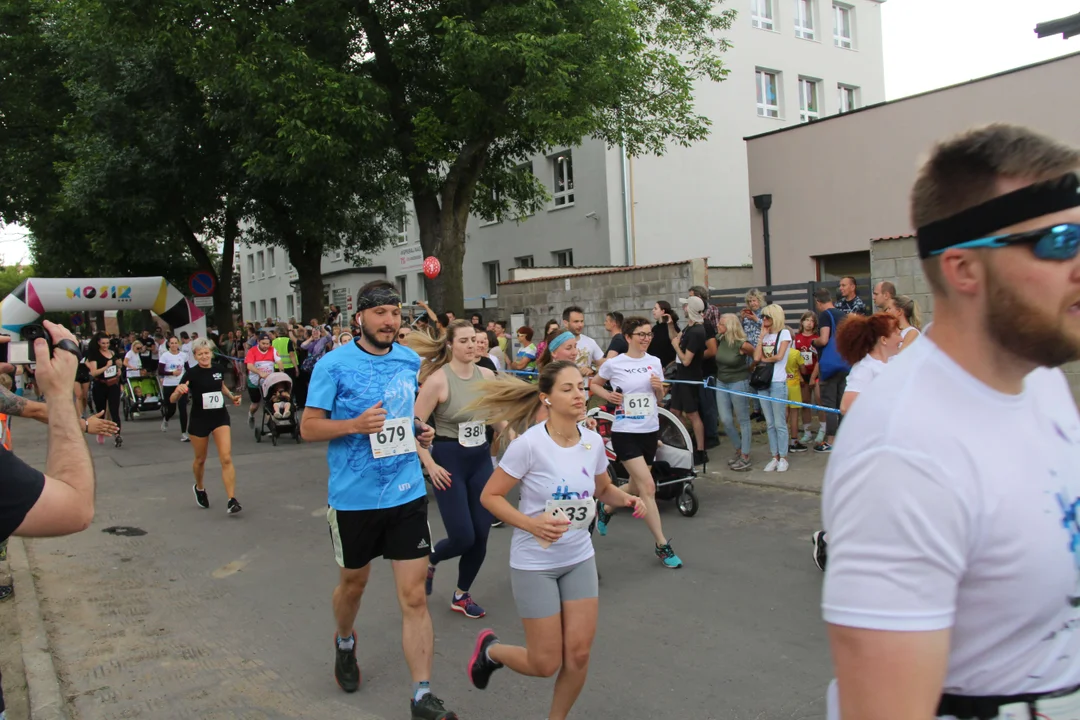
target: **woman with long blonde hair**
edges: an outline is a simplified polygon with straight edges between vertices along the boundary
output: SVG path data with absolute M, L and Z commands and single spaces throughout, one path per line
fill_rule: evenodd
M 719 338 L 715 359 L 717 366 L 716 381 L 719 392 L 715 393 L 719 417 L 733 446 L 733 454 L 727 465 L 734 471 L 745 472 L 751 469 L 750 449 L 752 437 L 749 402 L 746 396 L 750 391 L 748 382 L 749 370 L 747 358 L 754 355 L 754 345 L 749 342 L 740 319 L 733 313 L 727 313 L 720 316 L 717 328 Z
M 786 472 L 789 467 L 787 457 L 789 449 L 789 438 L 787 416 L 788 387 L 787 382 L 787 361 L 788 351 L 792 344 L 792 334 L 785 326 L 785 313 L 779 304 L 770 304 L 761 310 L 762 329 L 755 348 L 754 359 L 757 363 L 772 364 L 773 370 L 770 387 L 758 391 L 760 397 L 773 399 L 760 401 L 766 420 L 768 438 L 772 460 L 763 468 L 764 472 Z
M 916 301 L 905 295 L 900 295 L 893 299 L 885 310 L 886 314 L 896 318 L 900 331 L 902 340 L 900 349 L 902 350 L 910 346 L 921 334 L 922 324 L 921 312 Z
M 448 537 L 435 544 L 429 557 L 425 592 L 431 596 L 437 564 L 445 560 L 459 558 L 457 586 L 450 603 L 451 609 L 473 619 L 485 616 L 485 610 L 471 599 L 470 589 L 484 562 L 492 517 L 480 502 L 481 493 L 493 470 L 486 424 L 480 413 L 465 408 L 480 396 L 481 382 L 496 377 L 491 370 L 476 365 L 476 331 L 468 320 L 455 320 L 449 323 L 445 334 L 434 340 L 421 333 L 411 333 L 404 342 L 421 356 L 420 389 L 414 408 L 415 416 L 425 422 L 434 415 L 435 438 L 430 450 L 418 447 L 417 453 L 428 473 Z

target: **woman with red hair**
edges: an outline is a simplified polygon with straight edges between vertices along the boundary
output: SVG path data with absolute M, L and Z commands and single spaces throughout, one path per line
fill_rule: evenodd
M 860 392 L 864 391 L 884 368 L 889 359 L 899 353 L 902 342 L 902 338 L 897 319 L 883 311 L 869 316 L 850 314 L 841 325 L 837 332 L 837 351 L 844 360 L 853 366 L 847 380 L 846 389 L 840 404 L 840 413 L 845 414 Z

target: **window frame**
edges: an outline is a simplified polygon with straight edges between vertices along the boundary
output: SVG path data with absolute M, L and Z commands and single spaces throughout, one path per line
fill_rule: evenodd
M 276 268 L 276 254 L 274 248 L 267 248 L 268 268 L 268 276 L 275 277 L 277 273 Z
M 575 192 L 573 172 L 573 155 L 571 149 L 566 151 L 551 158 L 553 183 L 552 201 L 553 205 L 552 209 L 561 209 L 575 206 Z M 561 182 L 564 190 L 558 190 Z
M 484 227 L 492 225 L 498 224 L 502 221 L 498 217 L 490 218 L 486 218 L 481 216 L 479 217 L 480 223 L 480 227 Z M 494 202 L 498 202 L 500 195 L 496 188 L 492 187 L 491 190 L 491 197 Z
M 273 318 L 276 321 L 279 317 L 277 310 L 278 310 L 277 303 L 277 297 L 270 298 L 270 310 L 269 317 Z
M 837 114 L 851 112 L 858 109 L 858 104 L 859 98 L 858 94 L 859 88 L 856 86 L 847 85 L 843 83 L 837 83 L 838 97 Z M 845 101 L 850 97 L 850 103 Z M 851 104 L 848 108 L 844 106 Z
M 248 282 L 254 282 L 256 279 L 256 275 L 255 254 L 251 253 L 246 256 L 248 261 L 247 263 L 248 275 Z
M 573 256 L 573 248 L 557 251 L 553 251 L 552 254 L 554 267 L 575 267 Z M 565 263 L 560 261 L 564 258 L 569 261 Z
M 425 276 L 423 272 L 421 272 L 416 274 L 418 285 L 417 295 L 416 299 L 426 301 L 426 291 Z
M 295 298 L 293 294 L 287 294 L 286 297 L 286 313 L 289 318 L 292 318 L 296 316 L 295 305 Z
M 842 49 L 855 50 L 855 37 L 854 8 L 848 5 L 833 2 L 833 9 L 834 31 L 834 46 Z M 848 31 L 848 35 L 844 36 L 840 34 L 840 18 L 846 14 L 847 19 Z
M 799 100 L 800 122 L 808 122 L 811 120 L 816 120 L 822 117 L 821 103 L 820 80 L 800 76 L 798 80 L 799 88 Z M 817 109 L 813 110 L 809 109 L 808 97 L 807 88 L 811 91 Z
M 533 255 L 529 255 L 527 256 L 520 256 L 515 258 L 515 268 L 535 268 L 535 259 Z
M 408 282 L 408 275 L 400 275 L 395 277 L 394 283 L 397 287 L 402 306 L 408 304 L 407 294 Z
M 795 9 L 793 21 L 795 33 L 795 36 L 800 39 L 817 41 L 815 23 L 815 9 L 814 0 L 795 0 Z M 802 11 L 805 7 L 805 13 Z
M 250 303 L 251 319 L 250 317 L 249 322 L 255 322 L 255 318 L 257 317 L 257 306 L 256 301 L 252 300 Z
M 757 94 L 757 113 L 759 117 L 781 119 L 780 106 L 780 73 L 762 68 L 755 68 L 755 82 Z M 773 89 L 776 105 L 770 105 L 766 102 L 767 96 L 765 82 L 765 77 L 771 77 L 773 81 Z
M 331 256 L 331 262 L 339 262 L 343 260 L 343 249 L 337 249 L 332 251 Z
M 259 323 L 265 320 L 267 316 L 267 304 L 265 299 L 261 299 L 259 302 L 259 307 L 260 311 L 259 316 Z
M 485 274 L 486 285 L 488 290 L 488 297 L 498 297 L 498 283 L 501 282 L 501 271 L 500 262 L 496 260 L 482 263 Z
M 777 25 L 774 0 L 751 0 L 751 15 L 752 27 L 772 32 L 776 32 L 776 25 Z M 763 14 L 759 11 L 764 8 L 768 14 Z
M 261 250 L 256 253 L 256 264 L 258 272 L 258 277 L 260 280 L 266 278 L 266 271 L 265 252 Z
M 408 244 L 409 240 L 408 227 L 409 229 L 409 218 L 407 205 L 403 204 L 401 210 L 401 215 L 395 228 L 396 233 L 394 237 L 391 241 L 391 246 L 396 247 L 400 247 Z

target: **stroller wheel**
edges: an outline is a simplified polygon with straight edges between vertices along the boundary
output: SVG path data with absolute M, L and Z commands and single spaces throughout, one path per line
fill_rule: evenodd
M 678 497 L 678 508 L 681 514 L 686 517 L 692 517 L 698 512 L 699 504 L 696 495 L 691 488 L 686 486 Z
M 254 432 L 257 443 L 261 443 L 263 435 L 262 430 L 260 426 L 255 426 Z

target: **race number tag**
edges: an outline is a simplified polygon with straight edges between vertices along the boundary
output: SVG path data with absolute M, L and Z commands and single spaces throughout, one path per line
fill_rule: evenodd
M 459 444 L 464 447 L 477 447 L 483 444 L 486 440 L 486 429 L 484 421 L 473 421 L 469 422 L 459 423 Z
M 385 421 L 381 431 L 369 435 L 370 439 L 373 457 L 377 459 L 389 457 L 407 453 L 416 453 L 416 447 L 413 426 L 413 420 L 409 418 L 398 418 Z
M 625 419 L 640 420 L 650 417 L 655 414 L 655 395 L 648 393 L 632 393 L 624 396 L 623 401 L 623 410 Z
M 224 402 L 222 392 L 218 391 L 214 392 L 202 393 L 202 408 L 205 410 L 212 410 L 224 408 Z
M 110 363 L 105 369 L 103 375 L 106 378 L 112 378 L 117 376 L 118 370 L 116 366 Z
M 572 499 L 548 500 L 546 504 L 546 511 L 549 515 L 560 509 L 570 521 L 570 530 L 587 530 L 595 517 L 596 507 L 594 498 L 584 498 L 582 499 Z
M 807 350 L 800 351 L 804 365 L 811 365 L 814 360 L 814 356 L 813 351 Z

